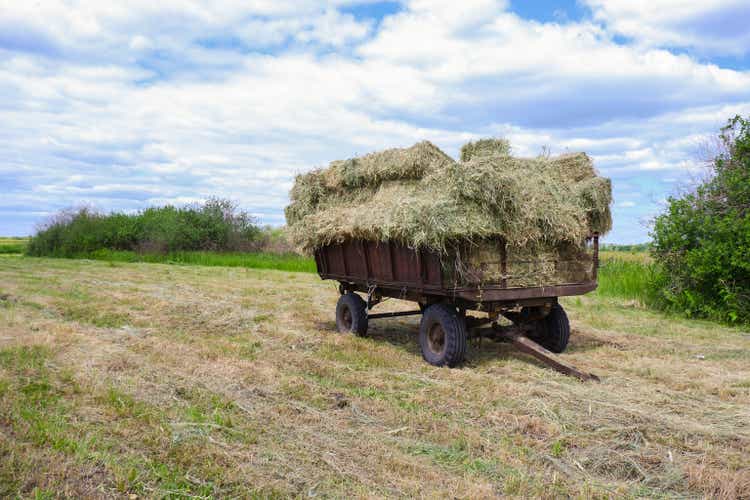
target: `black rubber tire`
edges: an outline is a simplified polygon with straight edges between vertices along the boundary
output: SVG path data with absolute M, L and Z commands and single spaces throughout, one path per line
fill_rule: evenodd
M 368 329 L 368 325 L 367 304 L 360 296 L 353 292 L 348 292 L 340 296 L 336 309 L 336 322 L 337 328 L 340 333 L 353 333 L 359 336 L 365 336 Z
M 419 339 L 423 357 L 430 365 L 454 367 L 463 362 L 466 353 L 467 343 L 467 334 L 465 318 L 459 315 L 454 307 L 444 304 L 434 304 L 426 307 L 421 321 Z
M 568 344 L 570 335 L 570 328 L 568 319 L 563 307 L 559 304 L 555 304 L 552 308 L 547 316 L 541 319 L 536 322 L 536 332 L 532 339 L 553 353 L 562 353 L 566 348 Z

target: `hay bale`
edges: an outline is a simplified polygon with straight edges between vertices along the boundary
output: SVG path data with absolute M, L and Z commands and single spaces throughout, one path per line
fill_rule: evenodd
M 510 156 L 506 140 L 483 141 L 467 144 L 461 151 L 466 160 L 458 164 L 429 142 L 419 143 L 410 148 L 390 150 L 331 164 L 329 168 L 297 176 L 286 215 L 292 239 L 306 251 L 332 243 L 353 239 L 380 241 L 392 240 L 414 247 L 428 248 L 444 254 L 462 244 L 493 239 L 502 241 L 515 248 L 552 249 L 572 244 L 579 246 L 592 231 L 605 232 L 611 227 L 611 186 L 608 180 L 597 177 L 590 158 L 582 152 L 553 158 L 515 158 Z
M 307 215 L 317 211 L 321 202 L 331 194 L 325 184 L 321 168 L 305 174 L 300 174 L 295 177 L 295 181 L 290 194 L 291 203 L 285 208 L 285 214 L 288 226 L 292 227 L 298 223 Z
M 474 158 L 485 156 L 510 156 L 511 152 L 511 147 L 508 140 L 499 138 L 485 138 L 476 141 L 472 141 L 467 143 L 461 147 L 461 161 L 466 162 Z
M 596 232 L 604 234 L 611 230 L 612 224 L 610 205 L 612 200 L 611 195 L 611 180 L 607 178 L 597 177 L 592 177 L 583 180 L 575 185 L 574 190 L 576 199 L 586 214 L 588 226 L 592 232 Z
M 592 255 L 586 252 L 585 246 L 572 243 L 553 245 L 533 245 L 525 247 L 509 246 L 496 239 L 489 239 L 470 245 L 464 245 L 454 250 L 450 264 L 443 269 L 443 282 L 477 287 L 504 282 L 508 288 L 559 285 L 584 282 L 592 279 L 594 266 Z M 506 255 L 506 265 L 503 271 L 502 259 L 503 251 Z
M 480 204 L 480 208 L 502 221 L 501 235 L 512 245 L 520 246 L 536 242 L 578 241 L 589 233 L 584 214 L 578 205 L 563 171 L 550 161 L 542 157 L 527 159 L 500 155 L 479 157 L 464 163 L 451 170 L 452 175 L 447 183 L 456 191 L 456 197 L 464 203 Z
M 408 148 L 396 148 L 369 154 L 363 157 L 331 162 L 327 169 L 317 169 L 305 174 L 297 175 L 290 196 L 291 203 L 285 209 L 287 223 L 290 227 L 295 225 L 308 215 L 329 207 L 355 204 L 373 195 L 379 186 L 386 181 L 404 181 L 421 179 L 428 173 L 439 169 L 446 165 L 455 164 L 454 160 L 428 141 L 423 141 Z
M 508 288 L 521 287 L 559 285 L 584 282 L 593 279 L 593 257 L 586 252 L 583 245 L 572 243 L 553 245 L 544 245 L 536 247 L 508 248 L 508 257 L 506 270 Z
M 577 182 L 596 177 L 596 172 L 594 168 L 593 163 L 587 153 L 570 153 L 561 155 L 556 157 L 552 157 L 547 160 L 550 167 L 556 170 L 561 177 L 568 182 Z
M 408 148 L 395 148 L 369 154 L 362 157 L 332 162 L 328 169 L 324 171 L 326 186 L 332 189 L 360 189 L 367 186 L 372 187 L 377 187 L 383 182 L 393 180 L 412 180 L 421 179 L 425 174 L 438 168 L 445 164 L 454 163 L 454 160 L 429 141 L 423 141 Z

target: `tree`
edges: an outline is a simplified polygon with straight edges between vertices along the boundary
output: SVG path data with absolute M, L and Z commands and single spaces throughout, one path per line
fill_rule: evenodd
M 656 217 L 652 235 L 654 239 L 653 254 L 661 270 L 658 279 L 659 292 L 666 305 L 695 317 L 708 317 L 734 323 L 750 323 L 750 121 L 737 115 L 721 131 L 722 152 L 712 161 L 712 175 L 692 192 L 680 197 L 670 197 L 666 212 Z

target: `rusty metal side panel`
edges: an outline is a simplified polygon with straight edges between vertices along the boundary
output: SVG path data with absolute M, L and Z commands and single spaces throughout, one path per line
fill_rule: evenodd
M 370 259 L 367 245 L 362 241 L 358 241 L 357 244 L 360 251 L 362 255 L 363 264 L 366 269 L 366 276 L 368 283 L 372 275 L 372 272 L 370 264 Z
M 442 285 L 442 264 L 439 255 L 433 252 L 424 251 L 422 254 L 422 262 L 424 273 L 424 284 L 440 286 Z
M 364 259 L 365 257 L 362 247 L 356 242 L 350 241 L 344 243 L 342 246 L 342 252 L 347 271 L 347 275 L 355 279 L 362 279 L 367 280 L 367 267 Z
M 412 283 L 418 287 L 421 276 L 418 256 L 414 250 L 401 245 L 393 245 L 392 249 L 394 281 Z
M 323 248 L 321 252 L 325 252 L 325 260 L 327 264 L 327 274 L 340 275 L 347 275 L 344 259 L 343 249 L 341 245 L 335 244 Z
M 390 259 L 389 243 L 365 242 L 371 275 L 372 280 L 376 281 L 393 281 Z
M 428 251 L 417 252 L 413 249 L 390 242 L 381 243 L 371 242 L 352 242 L 342 245 L 330 245 L 316 251 L 315 260 L 322 278 L 350 282 L 367 291 L 367 285 L 376 285 L 388 296 L 403 296 L 405 292 L 418 298 L 424 295 L 446 296 L 472 303 L 503 303 L 541 298 L 584 294 L 597 288 L 596 280 L 547 286 L 509 287 L 503 279 L 496 283 L 487 283 L 480 287 L 443 282 L 443 271 L 440 256 Z M 598 238 L 593 238 L 594 263 L 598 260 Z M 501 261 L 505 260 L 505 252 L 501 252 Z
M 320 275 L 324 275 L 328 273 L 325 262 L 324 253 L 324 249 L 316 249 L 314 252 L 314 257 L 316 264 L 317 270 Z

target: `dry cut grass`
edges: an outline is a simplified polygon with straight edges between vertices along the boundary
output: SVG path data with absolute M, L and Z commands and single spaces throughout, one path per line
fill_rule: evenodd
M 602 384 L 584 384 L 551 371 L 503 344 L 471 345 L 468 364 L 458 370 L 432 368 L 421 360 L 415 339 L 418 323 L 414 318 L 374 321 L 367 340 L 333 333 L 334 286 L 312 275 L 272 271 L 17 258 L 0 258 L 0 496 L 143 497 L 307 496 L 402 497 L 663 497 L 750 498 L 750 335 L 710 323 L 669 318 L 616 299 L 589 297 L 565 300 L 574 331 L 566 359 L 601 376 Z M 395 309 L 410 305 L 385 303 Z

